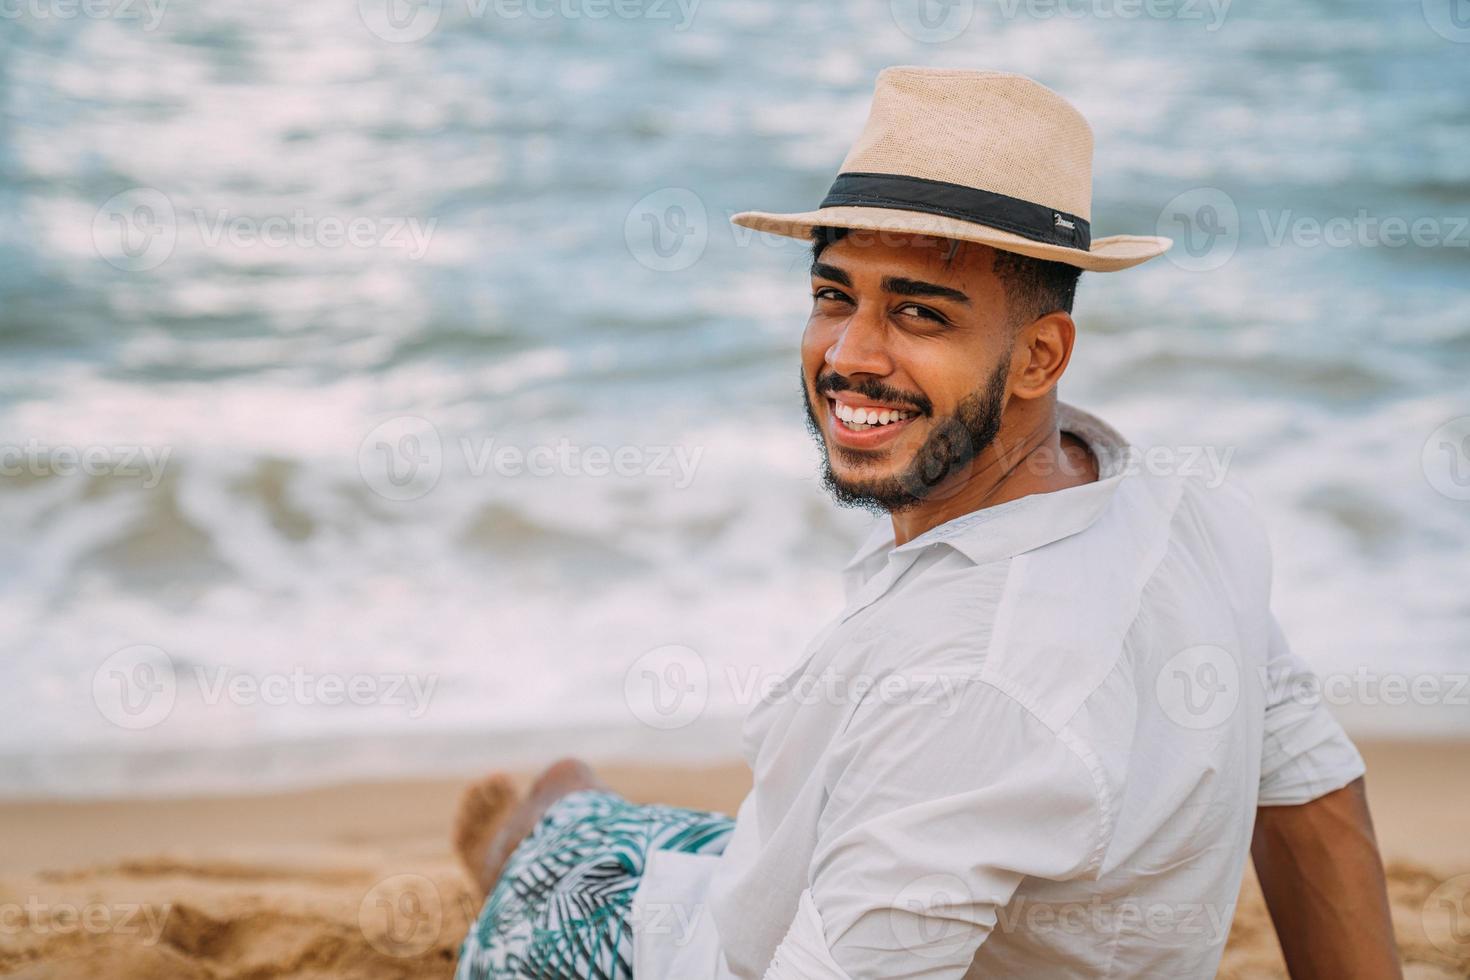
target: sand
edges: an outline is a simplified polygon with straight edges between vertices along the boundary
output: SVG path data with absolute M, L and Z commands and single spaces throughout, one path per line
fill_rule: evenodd
M 460 782 L 424 781 L 345 786 L 249 797 L 142 801 L 0 803 L 0 975 L 10 977 L 347 978 L 450 977 L 459 940 L 478 909 L 448 849 L 448 832 Z M 1401 742 L 1364 745 L 1378 835 L 1388 863 L 1394 914 L 1407 974 L 1415 978 L 1470 976 L 1470 744 Z M 733 811 L 749 785 L 743 766 L 699 768 L 600 766 L 611 783 L 630 798 Z M 1253 878 L 1248 874 L 1220 974 L 1224 977 L 1285 977 L 1276 942 Z

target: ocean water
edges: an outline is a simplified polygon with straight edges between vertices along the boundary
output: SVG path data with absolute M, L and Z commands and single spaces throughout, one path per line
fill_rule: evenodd
M 1076 313 L 1082 335 L 1062 393 L 1175 462 L 1213 458 L 1255 493 L 1274 537 L 1277 609 L 1298 651 L 1339 686 L 1351 725 L 1412 733 L 1470 722 L 1470 715 L 1470 279 L 1470 13 L 1444 2 L 1163 3 L 950 2 L 463 0 L 206 3 L 28 0 L 0 16 L 0 741 L 0 794 L 167 793 L 532 762 L 562 751 L 659 759 L 727 755 L 752 690 L 780 673 L 840 602 L 836 573 L 870 520 L 827 503 L 800 415 L 795 350 L 808 303 L 803 246 L 731 229 L 727 215 L 746 208 L 800 210 L 818 202 L 864 117 L 874 74 L 888 64 L 986 67 L 1030 73 L 1074 100 L 1097 131 L 1095 233 L 1169 233 L 1181 241 L 1172 255 L 1121 275 L 1084 275 Z M 650 676 L 674 685 L 677 704 L 644 690 Z M 1387 686 L 1394 676 L 1421 684 L 1406 701 Z

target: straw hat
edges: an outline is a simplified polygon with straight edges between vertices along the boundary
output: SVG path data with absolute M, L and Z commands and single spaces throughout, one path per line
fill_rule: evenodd
M 1056 93 L 1025 76 L 986 71 L 893 67 L 879 73 L 868 122 L 841 166 L 835 182 L 817 210 L 792 214 L 741 212 L 731 219 L 736 225 L 807 240 L 816 225 L 919 234 L 981 243 L 1004 250 L 1096 271 L 1119 271 L 1164 253 L 1173 242 L 1165 237 L 1122 235 L 1093 239 L 1090 231 L 1092 133 L 1083 116 Z

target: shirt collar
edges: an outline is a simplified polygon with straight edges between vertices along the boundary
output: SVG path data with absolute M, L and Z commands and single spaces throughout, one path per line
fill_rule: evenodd
M 902 554 L 946 543 L 977 564 L 1004 559 L 1035 549 L 1084 530 L 1101 515 L 1124 476 L 1130 446 L 1121 434 L 1097 417 L 1071 405 L 1058 402 L 1058 427 L 1085 442 L 1099 463 L 1099 479 L 1091 483 L 1052 492 L 1035 494 L 968 513 L 934 528 L 895 549 L 891 521 L 881 518 L 843 571 L 853 571 L 883 552 Z

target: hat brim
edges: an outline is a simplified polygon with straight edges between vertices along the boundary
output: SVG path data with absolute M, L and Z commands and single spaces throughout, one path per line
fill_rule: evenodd
M 1168 237 L 1119 235 L 1094 240 L 1089 251 L 1038 242 L 1015 234 L 972 222 L 924 212 L 861 206 L 836 206 L 803 213 L 783 214 L 752 211 L 738 213 L 730 219 L 735 225 L 792 238 L 810 240 L 813 227 L 824 226 L 930 236 L 978 243 L 1039 259 L 1065 263 L 1088 271 L 1107 272 L 1129 268 L 1162 254 L 1173 244 Z

